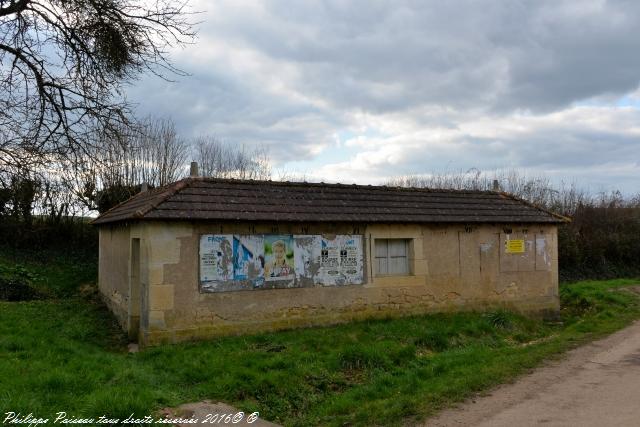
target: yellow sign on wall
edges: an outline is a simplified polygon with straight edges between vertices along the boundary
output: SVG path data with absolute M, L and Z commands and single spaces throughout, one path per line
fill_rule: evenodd
M 525 251 L 525 241 L 522 239 L 516 239 L 512 240 L 506 240 L 505 245 L 505 252 L 513 254 L 518 253 L 524 253 Z

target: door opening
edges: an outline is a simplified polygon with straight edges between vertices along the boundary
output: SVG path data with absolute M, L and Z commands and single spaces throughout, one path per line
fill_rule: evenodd
M 140 238 L 133 238 L 131 241 L 131 259 L 129 285 L 128 330 L 129 341 L 137 342 L 140 325 L 140 309 L 141 305 L 140 290 Z

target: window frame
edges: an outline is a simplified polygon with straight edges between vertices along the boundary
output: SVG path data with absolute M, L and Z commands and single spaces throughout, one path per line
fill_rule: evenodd
M 375 277 L 404 277 L 413 275 L 412 261 L 411 252 L 413 239 L 400 237 L 398 238 L 392 237 L 390 238 L 373 238 L 372 253 L 373 267 L 372 272 Z M 406 267 L 405 271 L 394 273 L 396 272 L 389 273 L 390 260 L 394 258 L 396 259 L 400 258 L 404 258 Z M 404 256 L 392 256 L 391 252 L 389 249 L 389 241 L 400 241 L 404 242 Z M 386 242 L 386 256 L 378 256 L 378 243 L 383 241 Z M 380 266 L 379 259 L 386 259 L 387 271 L 385 272 L 380 272 Z

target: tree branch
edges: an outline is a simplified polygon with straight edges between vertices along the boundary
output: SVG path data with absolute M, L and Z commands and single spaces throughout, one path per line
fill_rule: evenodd
M 16 1 L 10 1 L 8 6 L 4 7 L 0 7 L 0 17 L 7 16 L 14 14 L 17 14 L 23 11 L 27 6 L 30 0 L 20 0 Z

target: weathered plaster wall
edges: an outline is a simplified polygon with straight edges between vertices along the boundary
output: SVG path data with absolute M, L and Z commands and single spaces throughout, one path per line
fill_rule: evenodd
M 104 226 L 99 228 L 99 289 L 106 304 L 115 315 L 118 321 L 124 329 L 128 329 L 129 293 L 130 233 L 130 226 Z
M 505 306 L 525 312 L 558 311 L 558 295 L 556 226 L 484 226 L 445 225 L 441 226 L 399 225 L 241 223 L 235 224 L 211 224 L 180 222 L 146 222 L 132 228 L 131 238 L 140 238 L 141 256 L 140 304 L 141 310 L 140 342 L 144 344 L 171 342 L 195 338 L 342 322 L 361 318 L 465 309 L 482 309 L 495 306 Z M 198 279 L 198 251 L 200 234 L 245 234 L 266 233 L 301 234 L 363 234 L 365 249 L 365 285 L 359 285 L 206 293 L 200 293 Z M 370 260 L 373 241 L 377 238 L 410 238 L 411 275 L 402 277 L 375 277 Z M 503 240 L 508 237 L 526 240 L 526 252 L 522 254 L 505 254 Z M 103 262 L 122 270 L 121 263 L 102 260 L 105 228 L 101 230 L 101 277 L 112 274 L 111 270 L 103 269 Z M 101 290 L 110 292 L 121 279 L 101 279 Z M 112 243 L 119 248 L 129 247 L 119 235 Z

